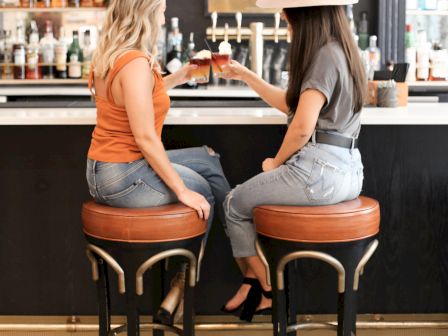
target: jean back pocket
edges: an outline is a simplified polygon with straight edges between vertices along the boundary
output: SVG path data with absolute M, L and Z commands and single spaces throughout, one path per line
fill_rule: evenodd
M 345 172 L 335 165 L 318 158 L 315 158 L 311 171 L 311 173 L 307 181 L 305 191 L 310 202 L 329 202 L 336 196 L 344 181 Z

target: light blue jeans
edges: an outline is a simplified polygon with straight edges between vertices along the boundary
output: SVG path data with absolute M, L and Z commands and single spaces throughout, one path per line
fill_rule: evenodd
M 86 175 L 90 193 L 96 202 L 119 208 L 139 208 L 159 206 L 178 202 L 176 195 L 172 192 L 149 165 L 144 158 L 130 163 L 107 163 L 88 159 Z M 219 154 L 210 152 L 207 146 L 167 151 L 167 155 L 173 166 L 184 182 L 186 187 L 203 195 L 211 205 L 211 213 L 208 223 L 210 229 L 213 218 L 213 211 L 215 203 L 217 204 L 217 212 L 223 222 L 224 216 L 222 205 L 224 200 L 231 188 L 224 174 L 220 163 Z
M 229 193 L 224 203 L 224 209 L 226 216 L 226 232 L 230 239 L 234 257 L 238 258 L 255 256 L 256 231 L 252 219 L 252 210 L 259 205 L 324 205 L 335 204 L 343 201 L 355 199 L 361 192 L 363 181 L 363 167 L 360 153 L 358 149 L 352 150 L 324 144 L 309 143 L 283 165 L 272 171 L 260 174 L 238 186 Z

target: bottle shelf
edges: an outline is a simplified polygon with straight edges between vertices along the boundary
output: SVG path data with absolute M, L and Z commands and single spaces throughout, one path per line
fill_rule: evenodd
M 18 7 L 4 8 L 0 7 L 0 13 L 24 12 L 37 13 L 48 13 L 48 12 L 52 13 L 57 13 L 78 12 L 102 12 L 106 10 L 106 7 L 74 7 L 52 8 L 22 8 Z
M 414 82 L 407 82 L 410 87 L 448 87 L 448 81 L 416 81 Z
M 69 85 L 83 85 L 87 86 L 88 82 L 87 80 L 83 79 L 43 79 L 35 80 L 27 79 L 23 80 L 11 79 L 0 79 L 0 85 L 56 85 L 60 86 Z
M 412 16 L 417 16 L 421 15 L 428 16 L 448 16 L 448 10 L 407 10 L 406 13 L 407 15 Z

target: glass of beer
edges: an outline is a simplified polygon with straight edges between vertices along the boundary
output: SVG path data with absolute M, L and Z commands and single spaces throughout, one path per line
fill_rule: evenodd
M 210 71 L 211 59 L 211 53 L 207 50 L 202 50 L 195 55 L 191 60 L 190 58 L 190 64 L 197 65 L 197 69 L 192 71 L 192 80 L 199 84 L 204 84 L 209 82 Z

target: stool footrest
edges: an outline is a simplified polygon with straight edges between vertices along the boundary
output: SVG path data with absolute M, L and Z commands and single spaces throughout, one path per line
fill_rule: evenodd
M 309 322 L 307 323 L 299 323 L 287 326 L 287 333 L 294 332 L 299 331 L 297 330 L 302 330 L 306 329 L 307 330 L 320 329 L 337 330 L 337 323 Z
M 143 323 L 145 324 L 140 324 L 140 329 L 143 330 L 160 330 L 173 333 L 179 335 L 179 336 L 183 336 L 183 330 L 175 326 L 163 325 L 165 324 L 157 323 Z M 109 332 L 109 336 L 115 336 L 120 334 L 121 333 L 127 332 L 127 324 L 123 324 L 123 325 L 113 329 Z

